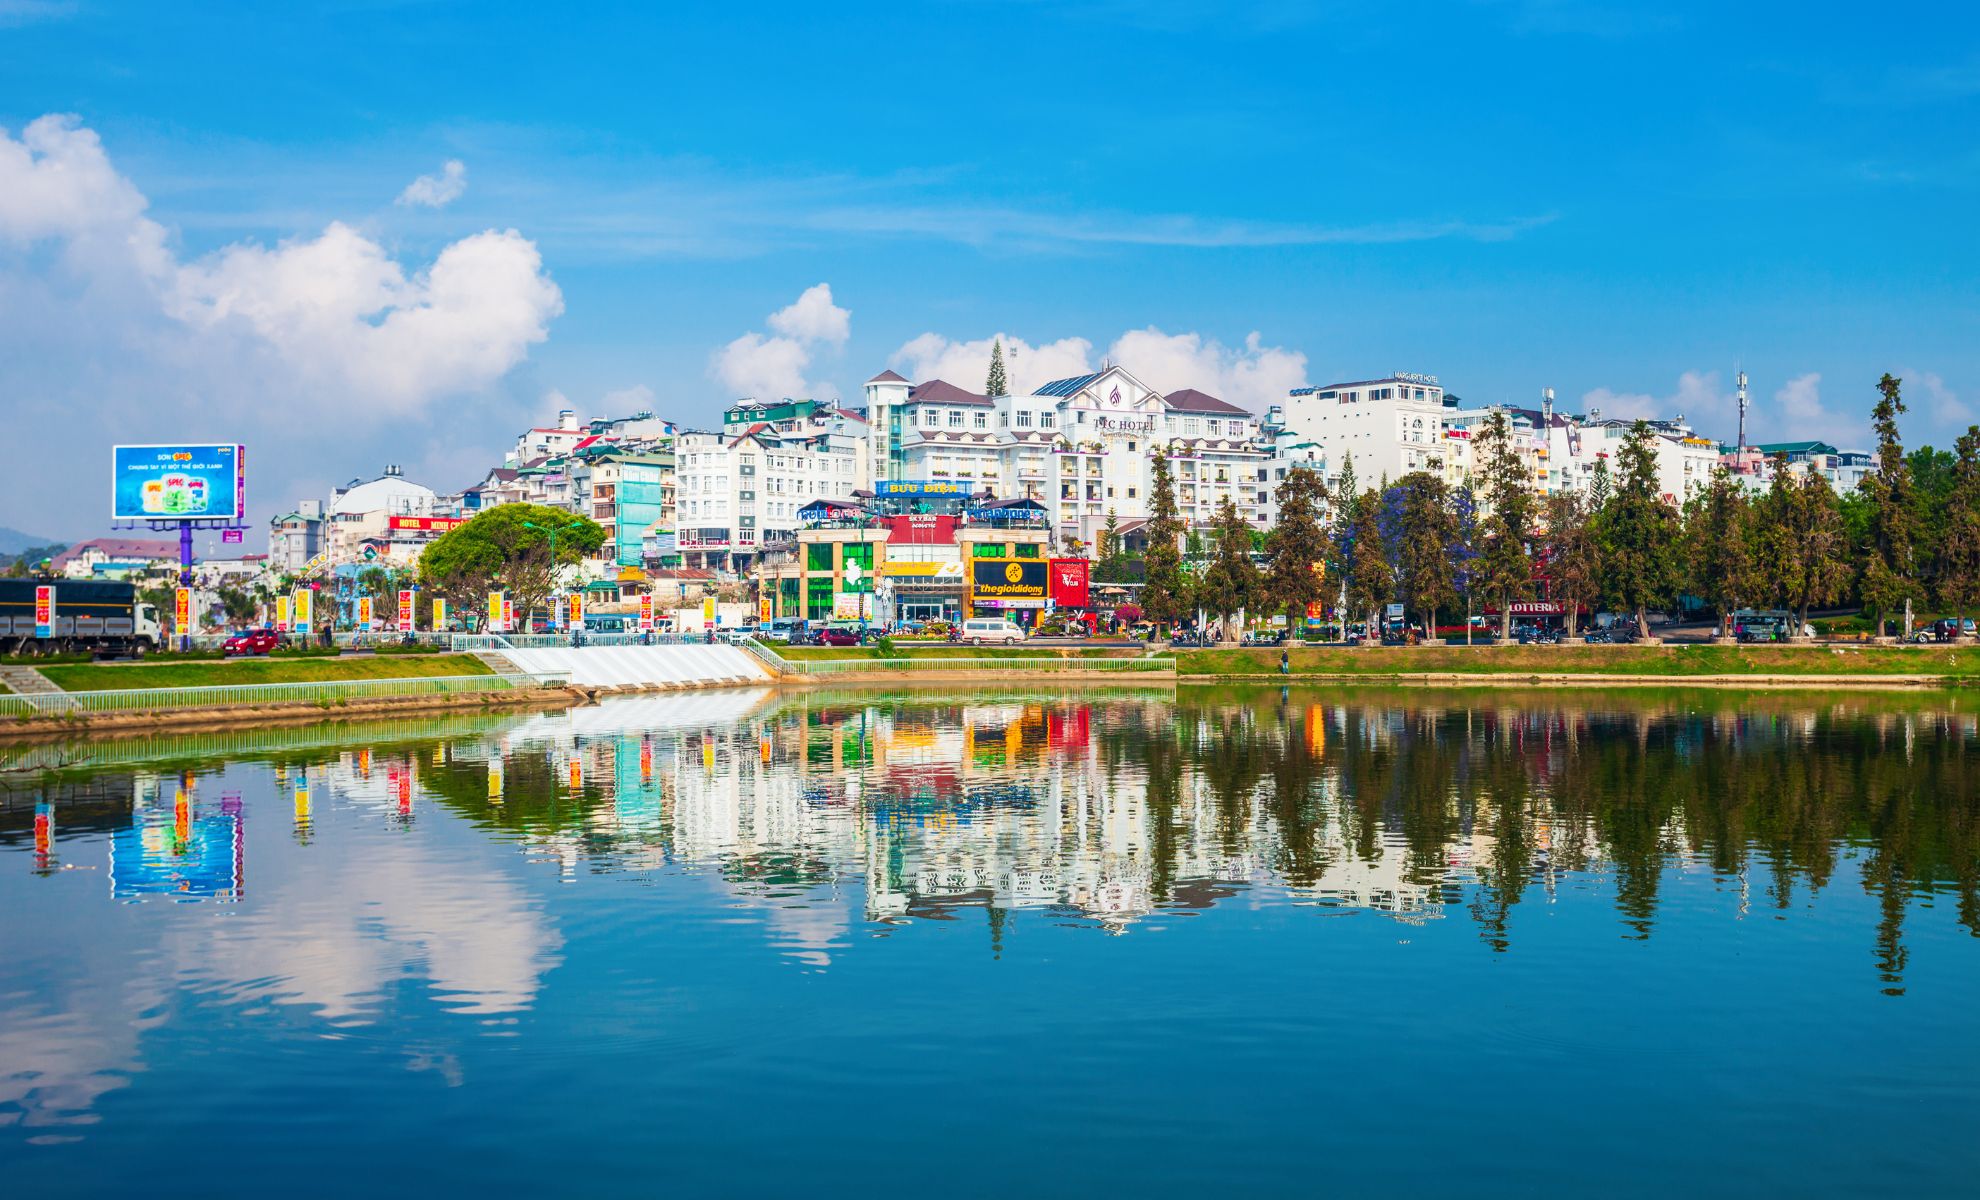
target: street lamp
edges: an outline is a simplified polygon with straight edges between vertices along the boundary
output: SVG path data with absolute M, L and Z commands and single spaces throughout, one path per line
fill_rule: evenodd
M 548 536 L 551 559 L 550 576 L 553 592 L 553 601 L 557 583 L 557 572 L 558 564 L 556 546 L 558 527 L 538 524 L 526 520 L 520 523 L 525 528 L 546 532 Z M 553 621 L 555 616 L 555 607 L 553 602 L 551 614 Z M 528 614 L 525 614 L 525 632 L 528 627 Z

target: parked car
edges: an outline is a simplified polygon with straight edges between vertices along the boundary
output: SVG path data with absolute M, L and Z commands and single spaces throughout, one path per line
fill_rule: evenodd
M 793 618 L 777 618 L 759 627 L 758 639 L 767 642 L 791 643 L 796 641 L 796 635 L 803 629 L 803 621 Z
M 1962 620 L 1943 618 L 1934 621 L 1914 632 L 1911 640 L 1918 643 L 1939 642 L 1952 642 L 1963 634 L 1971 635 L 1974 631 L 1974 622 L 1971 618 Z
M 1001 618 L 968 618 L 962 624 L 961 639 L 973 645 L 991 643 L 1014 644 L 1023 642 L 1026 636 L 1023 629 L 1010 620 Z
M 266 654 L 281 646 L 283 638 L 271 629 L 253 629 L 237 633 L 227 639 L 222 646 L 224 656 L 249 656 Z

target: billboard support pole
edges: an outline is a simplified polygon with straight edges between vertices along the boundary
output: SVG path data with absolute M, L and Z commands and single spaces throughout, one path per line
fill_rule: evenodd
M 182 522 L 179 527 L 180 539 L 180 585 L 188 589 L 192 588 L 193 538 L 193 531 L 191 522 Z M 190 631 L 182 628 L 179 632 L 182 652 L 190 652 Z

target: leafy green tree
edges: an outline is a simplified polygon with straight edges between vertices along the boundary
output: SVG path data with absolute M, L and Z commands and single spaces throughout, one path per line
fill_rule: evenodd
M 1388 492 L 1389 527 L 1388 531 L 1396 592 L 1404 607 L 1405 619 L 1419 619 L 1426 630 L 1434 629 L 1436 609 L 1452 604 L 1458 599 L 1454 584 L 1451 548 L 1457 537 L 1457 522 L 1446 483 L 1437 476 L 1420 471 L 1404 475 Z
M 1267 602 L 1286 611 L 1289 630 L 1301 629 L 1308 605 L 1325 599 L 1326 561 L 1330 554 L 1329 541 L 1319 519 L 1319 501 L 1324 498 L 1324 483 L 1314 471 L 1301 465 L 1291 468 L 1276 490 L 1277 521 L 1268 543 L 1268 572 L 1264 590 Z
M 227 623 L 234 626 L 244 625 L 252 621 L 257 614 L 257 603 L 254 597 L 242 589 L 226 586 L 216 588 L 216 595 Z
M 1816 470 L 1799 474 L 1789 471 L 1784 458 L 1777 462 L 1771 488 L 1759 507 L 1757 544 L 1764 578 L 1773 595 L 1796 612 L 1796 637 L 1807 622 L 1808 611 L 1814 605 L 1832 602 L 1845 586 L 1850 576 L 1849 545 L 1839 505 L 1826 479 Z
M 1355 498 L 1350 507 L 1351 516 L 1347 531 L 1345 556 L 1348 566 L 1345 602 L 1348 609 L 1340 615 L 1345 623 L 1352 614 L 1369 621 L 1371 631 L 1379 625 L 1382 607 L 1389 602 L 1394 590 L 1392 567 L 1383 542 L 1380 518 L 1381 496 L 1371 489 Z
M 1552 598 L 1566 604 L 1566 631 L 1569 636 L 1576 636 L 1581 608 L 1593 602 L 1600 594 L 1600 554 L 1587 503 L 1579 493 L 1563 491 L 1551 494 L 1545 498 L 1543 514 L 1545 526 L 1541 541 L 1545 573 L 1550 583 Z
M 1474 443 L 1485 500 L 1491 509 L 1481 528 L 1483 546 L 1473 568 L 1479 587 L 1489 601 L 1496 603 L 1501 616 L 1501 638 L 1511 637 L 1511 602 L 1531 597 L 1533 589 L 1533 570 L 1528 545 L 1533 533 L 1534 499 L 1514 444 L 1511 423 L 1504 409 L 1494 410 L 1477 435 Z
M 993 343 L 993 352 L 986 381 L 986 394 L 991 397 L 1001 397 L 1009 395 L 1009 388 L 1003 351 L 1000 338 Z
M 1958 440 L 1954 466 L 1945 509 L 1945 528 L 1941 543 L 1939 581 L 1940 600 L 1958 612 L 1969 612 L 1980 605 L 1980 426 L 1970 426 L 1966 434 Z
M 1725 468 L 1719 468 L 1703 490 L 1695 490 L 1686 502 L 1686 563 L 1690 589 L 1720 613 L 1722 630 L 1730 630 L 1724 620 L 1760 590 L 1761 582 L 1756 546 L 1753 504 L 1742 487 Z
M 607 535 L 598 523 L 563 509 L 531 504 L 508 504 L 489 509 L 444 534 L 426 547 L 419 561 L 419 579 L 429 593 L 442 597 L 464 612 L 481 612 L 491 591 L 507 591 L 517 612 L 526 614 L 545 604 L 551 595 L 556 570 L 597 552 Z M 549 547 L 555 530 L 555 559 Z
M 1352 528 L 1360 498 L 1352 456 L 1351 452 L 1344 454 L 1334 491 L 1329 498 L 1329 548 L 1328 569 L 1337 589 L 1343 592 L 1352 587 L 1352 563 L 1349 551 L 1352 543 Z M 1339 615 L 1346 620 L 1344 612 Z
M 1203 573 L 1196 598 L 1212 619 L 1223 623 L 1235 618 L 1241 623 L 1244 614 L 1262 600 L 1262 578 L 1252 558 L 1251 526 L 1240 513 L 1231 495 L 1225 494 L 1215 517 L 1216 549 Z
M 1655 435 L 1646 421 L 1636 421 L 1620 449 L 1614 490 L 1595 519 L 1606 592 L 1615 606 L 1635 614 L 1639 636 L 1649 638 L 1648 607 L 1665 604 L 1675 596 L 1682 574 L 1681 522 L 1676 508 L 1663 499 L 1657 487 Z
M 1166 455 L 1158 448 L 1153 455 L 1150 514 L 1146 527 L 1145 582 L 1140 597 L 1140 604 L 1146 618 L 1158 624 L 1173 624 L 1190 611 L 1187 583 L 1182 572 L 1179 546 L 1182 530 L 1177 508 L 1172 474 Z
M 1872 412 L 1877 439 L 1878 466 L 1859 485 L 1868 504 L 1870 519 L 1861 586 L 1864 603 L 1876 613 L 1880 626 L 1885 615 L 1901 609 L 1907 601 L 1922 600 L 1914 555 L 1917 515 L 1912 480 L 1899 435 L 1897 418 L 1906 411 L 1900 392 L 1900 381 L 1886 372 L 1877 384 L 1880 397 Z

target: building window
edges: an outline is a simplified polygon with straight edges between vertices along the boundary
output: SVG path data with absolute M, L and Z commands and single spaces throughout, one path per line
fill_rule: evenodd
M 973 427 L 977 429 L 987 429 L 987 414 L 981 412 L 973 413 Z
M 1211 436 L 1219 436 L 1221 433 L 1221 421 L 1213 419 L 1206 422 L 1207 432 Z
M 938 424 L 938 417 L 936 412 L 931 409 L 924 409 L 922 412 L 922 426 L 932 428 Z
M 959 429 L 963 427 L 963 414 L 959 411 L 951 411 L 948 413 L 947 426 L 953 429 Z
M 1055 428 L 1055 414 L 1048 412 L 1039 413 L 1039 420 L 1041 428 Z
M 1032 427 L 1032 418 L 1033 414 L 1028 410 L 1018 410 L 1016 414 L 1016 423 L 1019 428 L 1028 428 Z
M 1014 546 L 1014 557 L 1024 559 L 1035 559 L 1040 557 L 1040 547 L 1035 544 L 1018 544 Z

